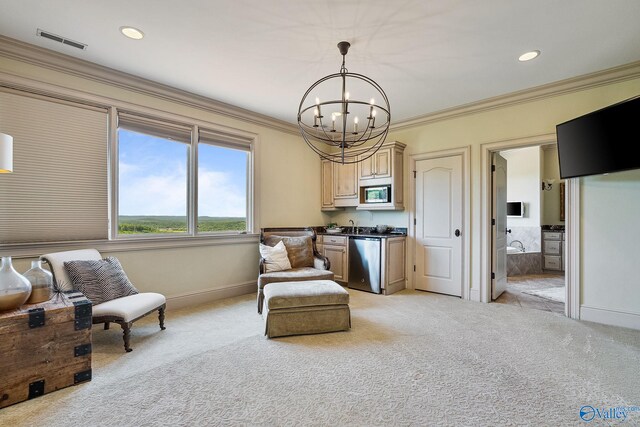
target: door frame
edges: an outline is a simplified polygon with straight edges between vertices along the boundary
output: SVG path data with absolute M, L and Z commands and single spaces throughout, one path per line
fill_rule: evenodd
M 508 149 L 557 144 L 556 133 L 551 133 L 522 138 L 511 139 L 481 144 L 481 243 L 480 301 L 487 303 L 492 302 L 491 295 L 492 230 L 491 219 L 492 194 L 491 181 L 491 163 L 492 153 Z M 565 285 L 566 290 L 565 301 L 565 315 L 570 318 L 579 319 L 580 297 L 579 255 L 580 197 L 579 178 L 566 179 L 565 204 L 565 244 L 567 244 L 565 266 Z
M 410 164 L 409 174 L 414 176 L 409 178 L 409 223 L 408 232 L 410 252 L 411 255 L 407 267 L 408 272 L 407 277 L 409 278 L 407 286 L 410 289 L 415 289 L 415 271 L 417 247 L 416 230 L 415 219 L 416 221 L 416 162 L 422 160 L 427 160 L 462 155 L 462 202 L 463 206 L 462 227 L 462 288 L 461 298 L 465 300 L 471 299 L 470 266 L 471 242 L 471 194 L 470 161 L 471 145 L 457 148 L 437 151 L 418 153 L 409 156 Z

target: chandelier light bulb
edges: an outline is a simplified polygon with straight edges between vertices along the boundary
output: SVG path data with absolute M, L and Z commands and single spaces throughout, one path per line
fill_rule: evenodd
M 345 92 L 345 97 L 344 95 L 345 100 L 349 100 L 349 92 Z

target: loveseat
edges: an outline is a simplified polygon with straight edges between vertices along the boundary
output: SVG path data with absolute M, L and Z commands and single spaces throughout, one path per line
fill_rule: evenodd
M 298 281 L 321 280 L 334 280 L 334 274 L 329 270 L 330 266 L 329 260 L 318 252 L 316 244 L 316 233 L 314 229 L 309 227 L 291 227 L 287 228 L 265 228 L 261 229 L 260 243 L 274 248 L 281 240 L 286 248 L 291 268 L 279 271 L 268 271 L 264 258 L 260 257 L 259 268 L 257 303 L 258 307 L 258 313 L 262 313 L 264 297 L 263 289 L 268 283 Z

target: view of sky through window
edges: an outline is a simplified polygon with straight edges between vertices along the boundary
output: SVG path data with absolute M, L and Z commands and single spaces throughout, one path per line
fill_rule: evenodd
M 187 233 L 187 176 L 188 148 L 187 144 L 119 128 L 119 234 L 157 233 Z M 242 231 L 246 229 L 247 167 L 248 152 L 204 144 L 199 144 L 198 193 L 198 230 L 202 232 Z

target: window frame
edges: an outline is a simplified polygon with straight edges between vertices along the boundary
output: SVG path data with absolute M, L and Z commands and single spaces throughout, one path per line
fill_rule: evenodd
M 256 213 L 256 187 L 255 182 L 256 170 L 256 150 L 257 134 L 208 122 L 186 118 L 167 113 L 163 114 L 158 112 L 152 115 L 110 107 L 109 146 L 109 240 L 122 242 L 129 241 L 150 241 L 169 240 L 174 241 L 198 239 L 214 239 L 226 242 L 230 239 L 238 239 L 243 240 L 249 235 L 254 235 L 257 222 Z M 176 234 L 171 233 L 161 234 L 122 234 L 118 233 L 119 199 L 119 165 L 118 116 L 119 112 L 148 119 L 154 121 L 165 121 L 191 128 L 191 138 L 187 152 L 187 232 Z M 198 232 L 197 228 L 198 212 L 198 147 L 201 129 L 205 132 L 217 135 L 221 139 L 219 144 L 208 142 L 203 142 L 210 145 L 225 147 L 241 146 L 247 153 L 246 216 L 246 230 L 239 232 L 235 231 L 217 232 Z

